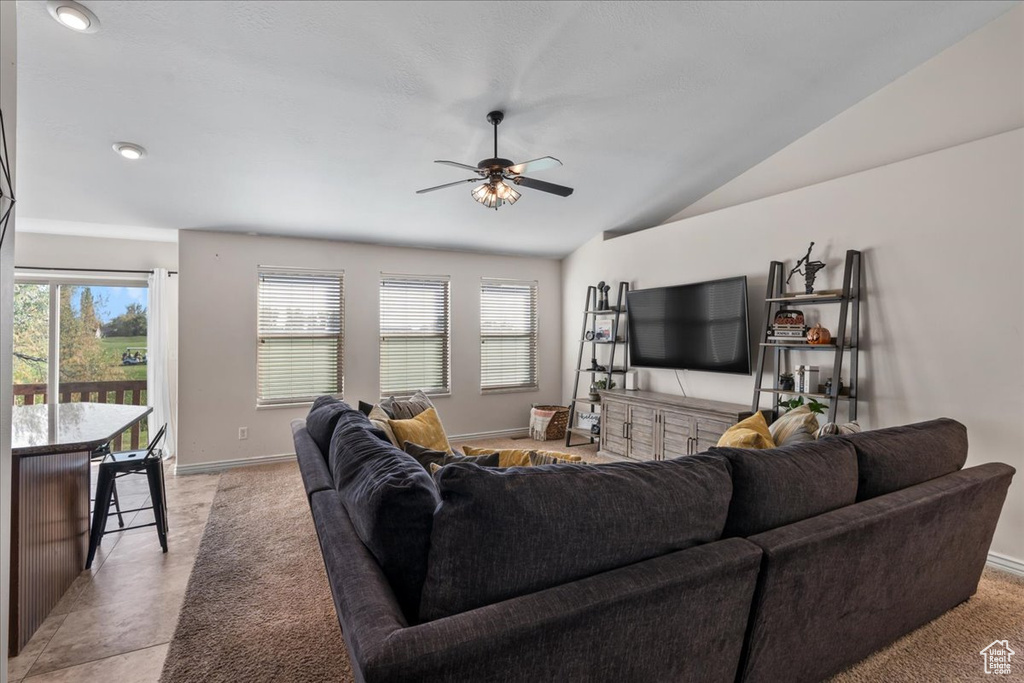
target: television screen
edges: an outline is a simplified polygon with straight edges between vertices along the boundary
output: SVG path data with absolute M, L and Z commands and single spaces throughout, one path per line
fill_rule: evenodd
M 749 343 L 746 278 L 739 277 L 686 285 L 629 291 L 627 297 L 630 360 L 632 365 L 643 367 L 698 370 L 750 374 L 750 348 Z

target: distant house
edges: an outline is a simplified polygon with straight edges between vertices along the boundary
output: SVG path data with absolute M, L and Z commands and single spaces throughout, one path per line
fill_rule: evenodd
M 1008 640 L 997 640 L 988 645 L 988 646 L 979 652 L 985 659 L 984 670 L 984 674 L 998 674 L 1007 675 L 1011 673 L 1011 657 L 1016 654 L 1010 647 Z

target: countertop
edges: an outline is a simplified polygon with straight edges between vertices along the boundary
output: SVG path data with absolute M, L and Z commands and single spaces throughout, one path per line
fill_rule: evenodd
M 146 406 L 108 404 L 81 402 L 79 403 L 44 404 L 13 407 L 12 420 L 12 452 L 14 456 L 29 456 L 89 450 L 109 441 L 151 413 L 153 408 Z

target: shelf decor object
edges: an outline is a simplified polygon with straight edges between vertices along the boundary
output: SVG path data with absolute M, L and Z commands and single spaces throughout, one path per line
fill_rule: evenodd
M 611 307 L 607 296 L 611 288 L 602 281 L 598 286 L 588 286 L 581 330 L 572 397 L 569 407 L 569 425 L 565 435 L 566 448 L 576 445 L 593 444 L 600 434 L 592 430 L 592 424 L 582 425 L 579 420 L 580 413 L 593 413 L 601 408 L 601 399 L 597 392 L 610 389 L 616 386 L 613 376 L 624 377 L 628 371 L 628 365 L 625 348 L 623 348 L 622 365 L 617 367 L 615 363 L 618 347 L 628 344 L 628 332 L 626 302 L 626 295 L 630 285 L 626 282 L 619 283 L 616 305 Z M 609 348 L 607 365 L 598 362 L 598 347 Z M 590 357 L 589 365 L 585 365 L 584 352 L 589 343 Z M 573 435 L 584 438 L 585 442 L 572 444 Z M 583 391 L 587 395 L 581 395 L 581 378 L 584 374 L 590 377 L 583 380 Z M 577 405 L 589 407 L 589 411 L 577 411 Z
M 828 422 L 835 422 L 839 403 L 846 401 L 850 422 L 857 420 L 859 330 L 859 306 L 861 299 L 862 253 L 853 249 L 846 251 L 842 290 L 836 290 L 813 292 L 813 275 L 825 265 L 820 262 L 811 262 L 810 249 L 790 273 L 804 272 L 806 281 L 806 292 L 801 294 L 785 293 L 783 281 L 784 268 L 782 262 L 774 261 L 770 264 L 764 312 L 765 323 L 762 340 L 759 345 L 757 366 L 751 411 L 758 412 L 762 394 L 772 394 L 772 408 L 777 415 L 785 396 L 824 400 L 828 402 Z M 813 335 L 813 342 L 798 338 L 791 341 L 774 333 L 781 311 L 786 319 L 786 311 L 793 312 L 787 307 L 798 304 L 801 308 L 813 305 L 840 304 L 839 319 L 836 334 L 824 340 L 822 334 Z M 789 360 L 784 352 L 831 352 L 833 356 L 831 382 L 827 384 L 823 392 L 816 387 L 807 387 L 802 391 L 795 391 L 791 385 L 792 379 Z M 846 354 L 849 354 L 848 379 L 844 385 L 840 381 Z M 771 371 L 766 366 L 769 350 L 773 357 Z M 765 381 L 765 372 L 770 372 L 772 377 L 770 389 Z M 802 263 L 805 270 L 798 271 Z
M 12 170 L 7 145 L 6 130 L 2 110 L 0 110 L 0 247 L 2 247 L 10 219 L 16 200 L 14 194 Z

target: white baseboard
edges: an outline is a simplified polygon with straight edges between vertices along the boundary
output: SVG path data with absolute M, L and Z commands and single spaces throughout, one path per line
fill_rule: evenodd
M 991 551 L 988 555 L 988 564 L 999 569 L 1024 577 L 1024 561 Z
M 461 441 L 473 439 L 508 438 L 525 437 L 529 436 L 529 428 L 517 428 L 486 432 L 464 434 L 458 435 L 448 435 L 449 441 Z
M 217 472 L 236 467 L 243 466 L 262 465 L 280 462 L 294 461 L 296 457 L 295 453 L 288 454 L 268 455 L 200 463 L 188 464 L 176 463 L 174 469 L 175 475 L 184 475 Z

